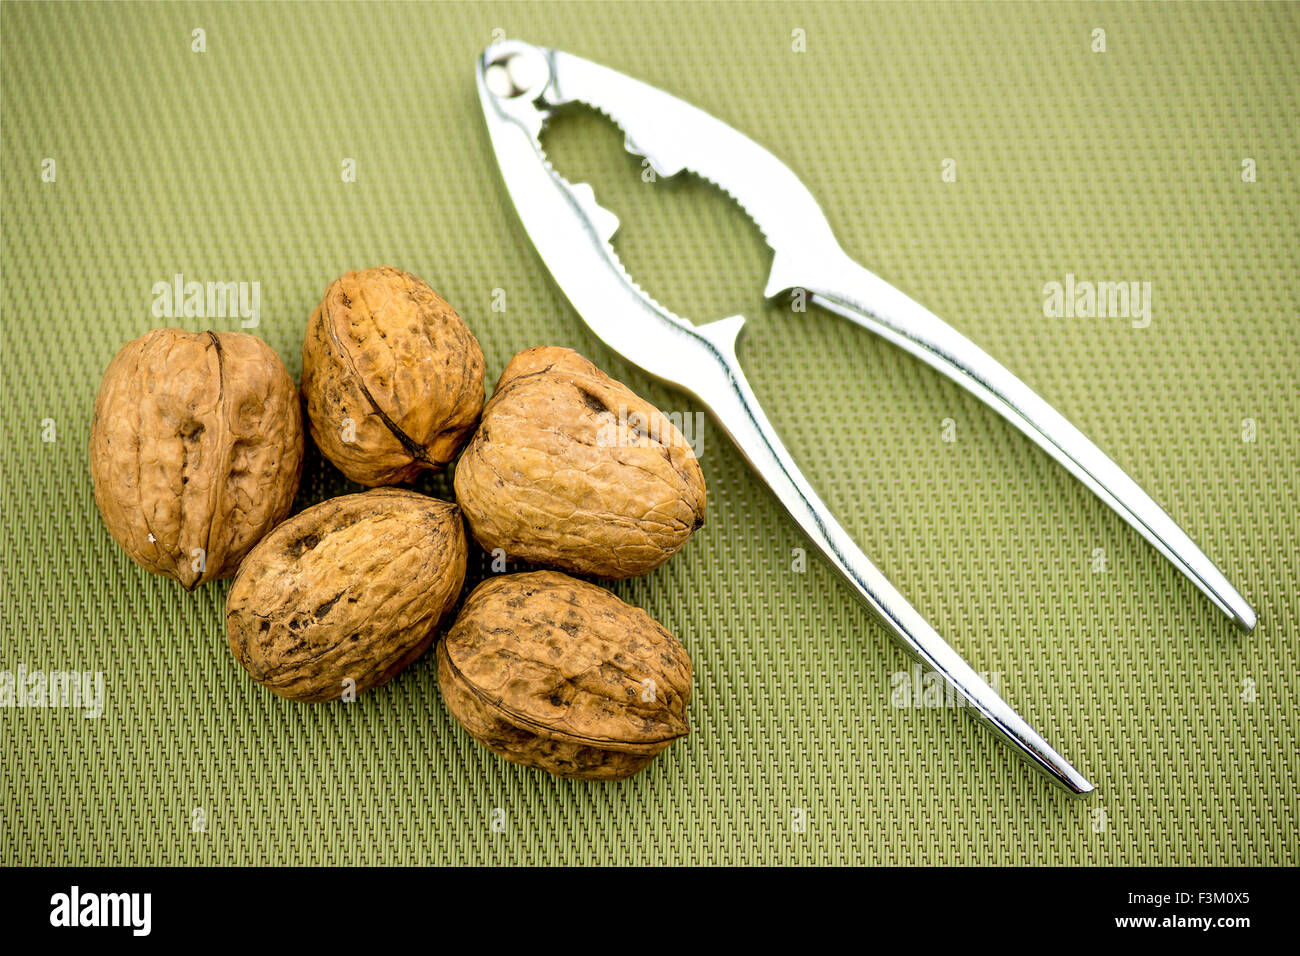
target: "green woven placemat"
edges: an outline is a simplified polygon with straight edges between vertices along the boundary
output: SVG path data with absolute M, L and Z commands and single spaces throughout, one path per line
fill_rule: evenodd
M 3 863 L 722 863 L 1293 864 L 1297 862 L 1297 624 L 1300 322 L 1297 318 L 1299 9 L 1296 5 L 74 4 L 2 4 L 2 68 L 3 590 L 0 671 L 92 671 L 105 681 L 102 716 L 67 708 L 3 708 Z M 328 281 L 347 269 L 386 263 L 420 274 L 458 308 L 483 344 L 492 381 L 519 348 L 546 343 L 572 346 L 669 412 L 700 410 L 600 347 L 549 280 L 501 190 L 477 108 L 472 62 L 496 31 L 593 58 L 686 98 L 768 145 L 805 179 L 849 252 L 995 354 L 1106 450 L 1182 524 L 1259 610 L 1259 630 L 1243 638 L 1155 550 L 992 411 L 900 351 L 837 317 L 760 298 L 768 257 L 757 231 L 725 197 L 697 181 L 646 183 L 616 130 L 583 111 L 557 120 L 546 144 L 569 179 L 588 179 L 624 222 L 618 245 L 631 271 L 668 307 L 701 321 L 744 312 L 741 356 L 764 405 L 807 474 L 867 553 L 976 668 L 995 673 L 1003 695 L 1099 787 L 1089 803 L 1060 796 L 957 709 L 902 705 L 911 664 L 818 560 L 798 561 L 802 541 L 721 434 L 703 425 L 709 520 L 679 556 L 657 572 L 614 588 L 681 636 L 696 663 L 691 735 L 626 783 L 587 786 L 506 764 L 474 744 L 442 709 L 431 655 L 355 705 L 292 705 L 253 684 L 224 645 L 224 581 L 191 594 L 134 566 L 111 541 L 95 513 L 85 453 L 93 399 L 104 367 L 122 343 L 157 325 L 237 330 L 240 319 L 156 318 L 153 285 L 173 278 L 260 282 L 260 334 L 298 375 L 304 323 Z M 1150 315 L 1046 315 L 1044 286 L 1076 280 L 1150 283 Z M 312 453 L 298 505 L 355 489 Z M 446 496 L 444 477 L 418 487 Z

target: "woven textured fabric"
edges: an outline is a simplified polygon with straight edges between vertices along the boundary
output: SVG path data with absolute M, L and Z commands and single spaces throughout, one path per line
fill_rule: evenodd
M 1297 800 L 1300 388 L 1298 129 L 1300 6 L 1274 5 L 36 4 L 1 4 L 3 553 L 0 670 L 97 672 L 104 677 L 103 715 L 52 707 L 0 709 L 4 785 L 0 841 L 4 864 L 512 863 L 1297 864 Z M 305 320 L 328 282 L 346 269 L 389 263 L 423 276 L 461 312 L 483 345 L 492 382 L 515 351 L 538 343 L 572 346 L 668 412 L 700 411 L 599 345 L 548 278 L 501 189 L 479 112 L 471 69 L 495 31 L 584 55 L 677 94 L 735 125 L 785 159 L 819 199 L 846 250 L 997 356 L 1115 458 L 1184 527 L 1259 611 L 1258 631 L 1243 637 L 1164 558 L 1021 434 L 957 386 L 872 334 L 826 313 L 760 297 L 769 258 L 758 231 L 725 196 L 698 180 L 648 182 L 616 129 L 586 110 L 557 118 L 545 141 L 558 167 L 622 217 L 618 247 L 632 273 L 668 308 L 701 321 L 743 312 L 742 363 L 792 453 L 865 552 L 978 670 L 994 673 L 1003 696 L 1099 787 L 1086 803 L 1059 794 L 957 708 L 915 706 L 909 660 L 812 554 L 725 438 L 706 419 L 700 437 L 710 499 L 707 525 L 663 569 L 613 588 L 682 637 L 696 664 L 691 734 L 628 782 L 583 785 L 505 763 L 475 744 L 442 708 L 432 654 L 354 705 L 292 705 L 253 684 L 224 643 L 224 581 L 191 593 L 137 568 L 113 543 L 96 514 L 85 453 L 101 372 L 120 345 L 157 325 L 238 330 L 240 319 L 157 319 L 153 284 L 173 279 L 259 282 L 262 336 L 298 376 Z M 1055 314 L 1044 287 L 1073 280 L 1138 283 L 1143 309 L 1091 317 Z M 311 451 L 298 506 L 356 489 Z M 446 497 L 445 475 L 417 486 Z

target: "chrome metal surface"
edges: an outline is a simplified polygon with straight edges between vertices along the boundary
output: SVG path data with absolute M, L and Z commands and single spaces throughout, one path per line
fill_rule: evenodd
M 745 207 L 775 253 L 766 294 L 797 287 L 809 290 L 816 302 L 890 339 L 958 381 L 1018 426 L 1147 537 L 1244 629 L 1254 626 L 1254 612 L 1176 524 L 1105 455 L 1015 377 L 933 315 L 852 261 L 839 247 L 818 204 L 796 176 L 775 157 L 727 125 L 665 93 L 616 72 L 562 52 L 511 41 L 489 47 L 478 63 L 479 96 L 502 177 L 525 229 L 554 278 L 584 320 L 607 345 L 650 374 L 695 395 L 711 412 L 811 541 L 894 636 L 914 656 L 944 675 L 971 711 L 1032 764 L 1073 795 L 1087 795 L 1093 786 L 1054 750 L 963 661 L 858 548 L 804 478 L 755 399 L 736 358 L 735 343 L 744 319 L 738 316 L 695 327 L 655 302 L 626 273 L 610 244 L 619 221 L 598 204 L 589 185 L 567 183 L 546 160 L 539 137 L 552 109 L 576 101 L 602 111 L 624 130 L 628 149 L 647 158 L 659 174 L 670 176 L 687 169 L 715 183 Z

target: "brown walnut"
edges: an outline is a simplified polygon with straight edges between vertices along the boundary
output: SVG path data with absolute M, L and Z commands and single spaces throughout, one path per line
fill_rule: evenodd
M 454 489 L 475 539 L 487 550 L 502 549 L 511 557 L 593 576 L 623 578 L 648 572 L 670 558 L 703 522 L 706 493 L 704 478 L 695 455 L 678 429 L 657 409 L 570 349 L 538 346 L 518 353 L 505 369 L 483 413 L 482 423 L 455 468 Z
M 567 777 L 590 780 L 617 780 L 636 774 L 671 743 L 689 732 L 687 708 L 693 670 L 687 651 L 677 639 L 641 609 L 627 605 L 609 591 L 557 572 L 544 571 L 495 577 L 477 586 L 437 649 L 439 686 L 449 711 L 476 740 L 505 759 Z
M 299 482 L 303 453 L 301 414 L 295 385 L 277 354 L 261 340 L 249 334 L 156 329 L 122 347 L 106 370 L 94 407 L 89 454 L 96 503 L 109 532 L 135 562 L 151 572 L 175 578 L 189 590 L 212 579 L 232 576 L 246 553 L 289 512 Z
M 420 278 L 387 266 L 346 273 L 330 285 L 309 321 L 303 349 L 302 387 L 311 435 L 325 456 L 350 479 L 368 487 L 412 481 L 424 469 L 439 469 L 451 460 L 474 429 L 484 402 L 484 358 L 478 342 L 456 312 Z
M 428 649 L 441 622 L 457 600 L 465 575 L 467 544 L 457 506 L 403 489 L 379 489 L 329 500 L 305 510 L 277 527 L 247 557 L 229 591 L 226 608 L 227 636 L 232 653 L 256 680 L 283 698 L 304 701 L 336 700 L 384 684 Z

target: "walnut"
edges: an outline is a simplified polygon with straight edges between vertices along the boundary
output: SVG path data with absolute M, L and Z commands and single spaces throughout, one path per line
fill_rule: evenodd
M 330 285 L 309 321 L 303 349 L 302 385 L 311 435 L 325 456 L 350 479 L 368 487 L 412 481 L 424 469 L 439 469 L 450 461 L 473 430 L 484 402 L 484 358 L 477 341 L 456 312 L 421 279 L 389 266 L 346 273 Z
M 157 329 L 125 345 L 108 366 L 95 403 L 88 453 L 96 503 L 110 533 L 134 561 L 151 572 L 173 577 L 190 590 L 207 581 L 232 576 L 246 553 L 290 511 L 299 480 L 303 455 L 301 412 L 293 381 L 277 354 L 259 338 L 246 334 Z
M 609 578 L 624 578 L 650 571 L 670 558 L 703 523 L 706 493 L 703 474 L 693 452 L 677 428 L 653 406 L 570 349 L 537 346 L 517 354 L 505 369 L 483 414 L 482 423 L 455 468 L 454 489 L 474 537 L 487 550 L 502 548 L 509 556 L 578 573 Z
M 675 740 L 689 733 L 687 708 L 693 675 L 690 657 L 679 641 L 645 612 L 626 604 L 604 589 L 555 571 L 497 576 L 476 587 L 437 649 L 439 686 L 448 709 L 474 739 L 507 760 L 562 776 L 590 780 L 618 780 L 636 774 Z
M 331 499 L 306 510 L 277 527 L 247 556 L 229 592 L 226 608 L 227 637 L 233 654 L 255 679 L 281 697 L 303 701 L 337 700 L 383 684 L 429 649 L 437 628 L 460 594 L 466 567 L 467 543 L 457 506 L 409 491 L 387 488 Z

